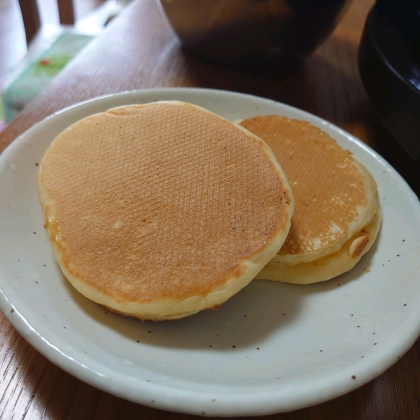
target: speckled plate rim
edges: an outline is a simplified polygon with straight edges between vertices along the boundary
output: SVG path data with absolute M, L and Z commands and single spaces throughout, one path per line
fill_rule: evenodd
M 298 409 L 322 402 L 349 392 L 371 380 L 393 365 L 414 343 L 420 334 L 420 308 L 412 308 L 406 323 L 396 333 L 394 342 L 382 347 L 374 361 L 362 360 L 330 377 L 328 382 L 316 379 L 302 383 L 291 383 L 287 392 L 280 393 L 276 386 L 256 388 L 249 387 L 250 392 L 245 395 L 242 387 L 233 387 L 229 389 L 212 390 L 213 395 L 217 395 L 218 404 L 210 404 L 206 390 L 191 384 L 190 388 L 182 386 L 178 388 L 168 387 L 163 384 L 140 381 L 129 381 L 117 371 L 110 369 L 90 356 L 74 358 L 72 345 L 64 335 L 60 336 L 51 333 L 38 323 L 31 320 L 24 301 L 8 299 L 8 284 L 2 279 L 0 271 L 0 307 L 12 324 L 26 340 L 51 361 L 80 379 L 98 388 L 129 400 L 158 408 L 186 413 L 222 416 L 261 415 Z M 223 116 L 223 107 L 229 107 L 230 101 L 242 100 L 250 104 L 249 114 L 240 113 L 233 119 L 246 118 L 256 114 L 255 109 L 261 106 L 286 116 L 305 120 L 321 128 L 342 144 L 347 146 L 360 157 L 364 158 L 364 164 L 369 167 L 370 161 L 380 165 L 391 174 L 391 178 L 406 198 L 406 202 L 400 205 L 410 206 L 415 213 L 420 227 L 420 208 L 418 199 L 398 173 L 378 154 L 359 140 L 334 125 L 311 114 L 277 102 L 249 95 L 216 90 L 185 88 L 164 88 L 124 92 L 92 99 L 69 107 L 54 114 L 39 123 L 17 138 L 0 156 L 0 177 L 8 156 L 19 152 L 19 148 L 30 138 L 38 135 L 54 120 L 63 130 L 71 123 L 90 114 L 125 104 L 177 99 L 201 104 L 203 96 L 208 103 L 220 103 L 215 107 L 220 109 Z M 357 381 L 342 380 L 351 375 L 357 376 Z M 149 403 L 155 397 L 157 404 Z

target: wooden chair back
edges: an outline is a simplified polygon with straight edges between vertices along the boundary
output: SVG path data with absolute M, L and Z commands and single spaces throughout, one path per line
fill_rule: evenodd
M 19 0 L 19 3 L 22 15 L 25 30 L 27 45 L 31 42 L 41 26 L 39 9 L 37 0 Z M 74 25 L 75 21 L 75 16 L 73 0 L 57 0 L 60 23 L 64 25 Z

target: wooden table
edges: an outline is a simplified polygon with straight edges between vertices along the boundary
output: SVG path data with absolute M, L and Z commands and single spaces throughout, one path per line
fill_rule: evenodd
M 97 96 L 131 89 L 170 86 L 208 87 L 249 93 L 277 100 L 308 111 L 336 124 L 375 148 L 404 176 L 415 191 L 420 192 L 419 166 L 412 162 L 393 140 L 379 122 L 363 89 L 358 74 L 356 56 L 363 25 L 372 0 L 356 0 L 332 35 L 305 63 L 299 71 L 288 75 L 257 76 L 237 73 L 208 64 L 183 52 L 177 39 L 162 16 L 154 0 L 136 0 L 103 33 L 61 73 L 49 88 L 28 106 L 0 137 L 0 151 L 31 126 L 53 112 L 80 101 Z M 36 418 L 59 419 L 191 419 L 195 416 L 166 412 L 131 403 L 98 390 L 76 379 L 51 363 L 29 345 L 15 330 L 4 315 L 0 312 L 0 419 Z M 316 406 L 288 413 L 263 417 L 271 419 L 419 419 L 420 353 L 420 340 L 411 350 L 395 365 L 373 381 L 346 395 Z

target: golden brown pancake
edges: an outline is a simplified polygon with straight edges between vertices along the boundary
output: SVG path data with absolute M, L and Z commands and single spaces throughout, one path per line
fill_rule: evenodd
M 352 268 L 368 250 L 375 239 L 380 226 L 381 216 L 375 180 L 366 168 L 354 159 L 350 152 L 343 149 L 328 134 L 306 122 L 273 115 L 251 118 L 240 122 L 241 125 L 263 139 L 273 150 L 288 178 L 295 197 L 295 209 L 289 234 L 283 246 L 274 259 L 256 277 L 260 278 L 297 283 L 308 283 L 327 280 Z M 364 232 L 368 228 L 369 234 Z
M 120 107 L 83 119 L 62 132 L 49 147 L 40 166 L 38 184 L 39 198 L 45 214 L 45 225 L 54 250 L 55 257 L 68 280 L 86 297 L 119 313 L 144 319 L 160 320 L 180 318 L 221 304 L 245 286 L 278 251 L 288 234 L 293 208 L 293 196 L 285 176 L 273 153 L 262 140 L 242 128 L 202 108 L 182 102 L 159 102 L 151 104 Z

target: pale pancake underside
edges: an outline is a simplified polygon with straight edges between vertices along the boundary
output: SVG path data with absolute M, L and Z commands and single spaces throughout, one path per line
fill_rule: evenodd
M 343 149 L 326 133 L 306 122 L 273 115 L 256 117 L 241 121 L 241 125 L 263 139 L 273 150 L 284 170 L 292 187 L 295 199 L 295 210 L 289 235 L 276 257 L 276 261 L 290 265 L 312 262 L 338 251 L 346 242 L 360 231 L 373 217 L 377 209 L 377 187 L 375 181 L 367 169 L 353 158 L 350 152 Z
M 293 196 L 285 176 L 272 151 L 257 137 L 240 127 L 199 107 L 179 102 L 161 102 L 152 104 L 121 107 L 83 119 L 60 134 L 48 149 L 40 167 L 38 183 L 39 198 L 45 214 L 45 224 L 58 262 L 64 274 L 81 293 L 90 299 L 123 314 L 153 320 L 180 318 L 221 304 L 245 286 L 277 252 L 287 236 L 293 211 Z

